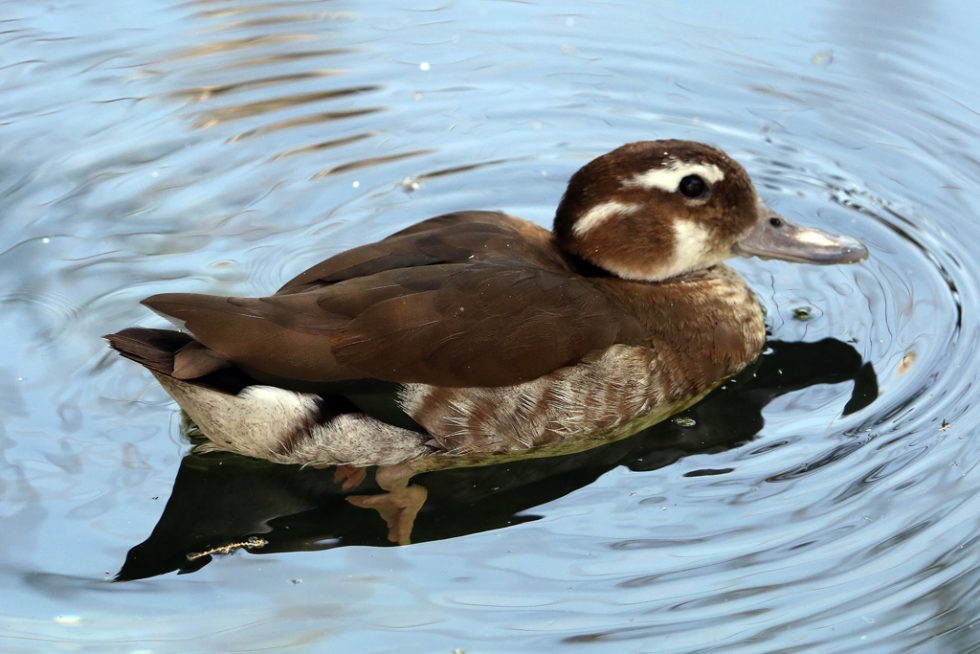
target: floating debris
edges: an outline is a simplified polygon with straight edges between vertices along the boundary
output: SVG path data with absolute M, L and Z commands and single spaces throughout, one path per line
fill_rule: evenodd
M 900 375 L 905 375 L 916 361 L 917 356 L 915 351 L 909 351 L 903 355 L 903 356 L 897 367 L 897 373 Z
M 798 307 L 793 309 L 793 319 L 800 321 L 807 321 L 811 319 L 812 315 L 812 309 L 809 307 Z
M 692 428 L 696 426 L 696 421 L 690 417 L 684 416 L 678 416 L 673 419 L 673 422 L 677 425 L 684 428 Z
M 251 549 L 264 547 L 268 544 L 267 540 L 256 536 L 252 536 L 244 541 L 231 543 L 221 546 L 213 547 L 201 552 L 186 554 L 186 560 L 193 561 L 208 556 L 216 554 L 229 554 L 234 551 L 242 548 Z
M 945 432 L 951 427 L 951 423 L 950 423 L 945 419 L 943 419 L 939 428 L 940 431 Z
M 413 192 L 419 190 L 421 185 L 417 178 L 411 177 L 405 177 L 401 182 L 403 189 L 408 192 Z

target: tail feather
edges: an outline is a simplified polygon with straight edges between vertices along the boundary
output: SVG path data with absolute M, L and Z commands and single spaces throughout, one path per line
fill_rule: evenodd
M 111 347 L 125 357 L 153 371 L 172 376 L 174 369 L 175 355 L 180 349 L 193 341 L 189 335 L 171 330 L 132 327 L 105 336 Z
M 127 358 L 160 375 L 183 380 L 192 380 L 196 383 L 225 393 L 236 394 L 246 387 L 256 383 L 250 376 L 213 354 L 184 333 L 171 330 L 133 327 L 105 336 L 111 348 Z

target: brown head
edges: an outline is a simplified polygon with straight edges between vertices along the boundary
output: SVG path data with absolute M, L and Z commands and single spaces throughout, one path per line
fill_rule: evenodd
M 713 266 L 734 255 L 752 256 L 818 263 L 839 263 L 856 261 L 868 255 L 865 247 L 855 241 L 792 225 L 773 212 L 758 198 L 748 174 L 736 161 L 712 146 L 689 141 L 665 140 L 629 143 L 595 159 L 573 174 L 556 214 L 554 229 L 559 247 L 620 278 L 655 282 Z

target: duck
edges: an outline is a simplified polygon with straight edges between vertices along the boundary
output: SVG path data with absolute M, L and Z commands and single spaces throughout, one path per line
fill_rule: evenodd
M 498 211 L 464 210 L 429 218 L 375 242 L 338 253 L 302 272 L 267 297 L 231 297 L 191 293 L 162 293 L 141 302 L 173 323 L 177 329 L 130 327 L 105 337 L 113 350 L 148 369 L 206 438 L 199 450 L 232 452 L 277 463 L 343 467 L 391 466 L 434 459 L 492 460 L 496 457 L 560 452 L 631 433 L 682 410 L 752 363 L 762 352 L 767 335 L 762 306 L 744 279 L 724 261 L 739 256 L 818 264 L 854 263 L 868 257 L 867 249 L 855 239 L 792 224 L 762 202 L 745 168 L 718 148 L 684 139 L 630 142 L 592 160 L 572 175 L 556 210 L 552 229 Z M 395 394 L 397 418 L 378 417 L 367 399 L 383 391 Z

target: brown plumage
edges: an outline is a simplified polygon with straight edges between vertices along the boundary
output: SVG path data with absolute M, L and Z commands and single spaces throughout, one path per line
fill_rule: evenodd
M 284 285 L 275 295 L 264 298 L 233 298 L 187 294 L 158 294 L 142 302 L 152 309 L 181 321 L 200 343 L 260 379 L 330 382 L 367 378 L 451 386 L 500 386 L 534 379 L 615 343 L 641 344 L 644 332 L 636 317 L 594 283 L 584 283 L 567 261 L 558 256 L 546 230 L 503 214 L 468 212 L 439 217 L 421 224 L 430 228 L 402 233 L 331 258 Z
M 417 382 L 446 386 L 497 386 L 530 380 L 576 361 L 589 352 L 618 342 L 641 343 L 644 332 L 634 316 L 594 284 L 582 284 L 569 263 L 558 255 L 546 230 L 509 216 L 487 212 L 466 212 L 439 217 L 379 242 L 354 249 L 331 258 L 288 282 L 275 295 L 264 298 L 234 298 L 189 294 L 162 294 L 143 300 L 148 307 L 182 322 L 199 343 L 260 379 L 332 382 L 369 378 L 395 382 Z
M 297 276 L 268 298 L 238 298 L 176 293 L 152 296 L 143 304 L 183 325 L 188 336 L 159 330 L 125 330 L 109 337 L 112 347 L 152 370 L 195 420 L 228 431 L 234 413 L 236 430 L 283 432 L 283 427 L 262 422 L 271 410 L 257 409 L 241 422 L 242 403 L 196 390 L 241 398 L 241 387 L 228 392 L 213 380 L 225 370 L 280 391 L 245 395 L 258 397 L 289 425 L 293 442 L 301 423 L 317 446 L 302 448 L 306 462 L 367 464 L 348 449 L 331 451 L 337 425 L 322 417 L 311 421 L 307 407 L 348 383 L 371 381 L 399 383 L 401 405 L 432 439 L 421 450 L 415 433 L 386 432 L 385 438 L 406 440 L 403 457 L 516 450 L 613 429 L 682 405 L 748 364 L 759 353 L 765 336 L 761 310 L 740 276 L 719 263 L 740 247 L 766 248 L 764 256 L 777 256 L 788 241 L 796 258 L 819 239 L 790 239 L 792 227 L 767 223 L 774 215 L 760 203 L 745 171 L 724 153 L 704 145 L 680 141 L 631 143 L 591 162 L 574 175 L 556 214 L 555 233 L 506 214 L 468 210 L 424 221 L 381 240 L 333 256 Z M 823 235 L 822 262 L 854 260 L 862 254 L 851 244 Z M 263 449 L 242 445 L 234 432 L 211 437 L 220 447 L 262 456 Z M 354 438 L 372 439 L 373 422 Z

